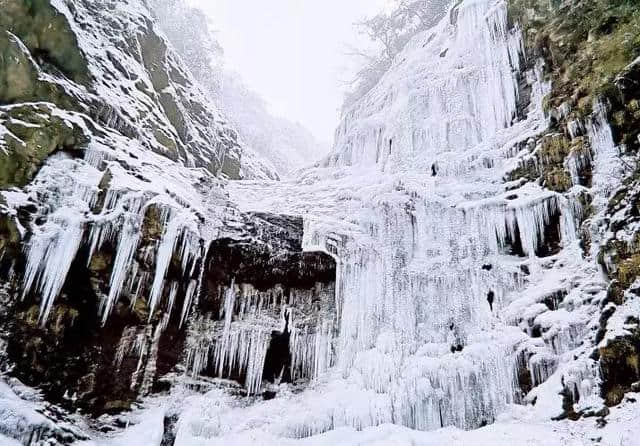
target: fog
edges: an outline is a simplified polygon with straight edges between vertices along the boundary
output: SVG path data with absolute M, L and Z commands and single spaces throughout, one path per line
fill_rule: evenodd
M 354 76 L 356 60 L 346 54 L 350 46 L 361 47 L 366 44 L 353 27 L 354 23 L 379 11 L 389 0 L 268 0 L 190 0 L 190 3 L 206 12 L 217 32 L 217 37 L 225 51 L 225 63 L 227 68 L 240 73 L 247 86 L 263 97 L 273 113 L 299 123 L 309 129 L 318 139 L 330 142 L 337 123 L 347 81 Z

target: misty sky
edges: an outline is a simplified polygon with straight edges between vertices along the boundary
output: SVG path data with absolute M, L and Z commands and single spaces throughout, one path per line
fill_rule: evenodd
M 330 142 L 337 122 L 344 89 L 344 81 L 349 80 L 353 71 L 353 62 L 345 53 L 349 46 L 361 41 L 353 27 L 353 23 L 380 10 L 388 0 L 189 0 L 193 4 L 208 12 L 218 33 L 218 37 L 224 48 L 227 67 L 241 74 L 246 84 L 262 96 L 269 104 L 274 113 L 301 123 L 320 139 Z

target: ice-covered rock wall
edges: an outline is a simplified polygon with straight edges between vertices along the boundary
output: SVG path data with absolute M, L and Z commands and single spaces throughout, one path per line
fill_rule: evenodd
M 337 299 L 340 327 L 336 348 L 337 368 L 316 391 L 297 397 L 284 421 L 273 421 L 265 428 L 278 435 L 304 437 L 344 426 L 360 428 L 389 422 L 427 431 L 452 424 L 469 430 L 492 422 L 508 404 L 537 401 L 537 410 L 549 417 L 562 415 L 562 394 L 567 389 L 583 408 L 598 407 L 598 364 L 590 355 L 597 316 L 605 285 L 598 274 L 592 257 L 584 262 L 577 229 L 581 223 L 584 188 L 578 185 L 564 195 L 542 187 L 539 183 L 508 179 L 537 145 L 537 138 L 550 124 L 541 107 L 547 88 L 539 64 L 527 60 L 518 26 L 509 24 L 506 1 L 474 0 L 460 2 L 436 28 L 413 39 L 380 83 L 347 113 L 337 131 L 334 150 L 321 168 L 305 172 L 299 180 L 280 184 L 239 183 L 232 186 L 232 196 L 245 209 L 281 209 L 306 216 L 306 248 L 330 251 L 338 260 Z M 614 156 L 613 140 L 603 141 L 608 126 L 596 117 L 592 126 L 602 172 Z M 230 421 L 229 431 L 247 429 Z M 606 198 L 607 191 L 593 190 Z
M 471 430 L 492 423 L 513 404 L 525 404 L 534 420 L 602 414 L 601 376 L 593 348 L 616 337 L 598 325 L 607 284 L 596 265 L 597 246 L 610 236 L 605 218 L 607 198 L 620 184 L 616 173 L 623 168 L 606 115 L 607 103 L 596 102 L 590 119 L 567 126 L 566 135 L 548 134 L 553 120 L 543 111 L 543 98 L 551 89 L 544 76 L 544 63 L 527 55 L 519 26 L 510 20 L 506 0 L 461 0 L 434 29 L 414 37 L 378 85 L 348 111 L 337 130 L 334 150 L 323 164 L 287 181 L 225 181 L 186 159 L 148 150 L 149 138 L 133 136 L 92 116 L 57 105 L 32 105 L 38 112 L 33 124 L 49 130 L 37 117 L 53 116 L 52 130 L 66 129 L 63 140 L 26 186 L 3 191 L 1 235 L 0 271 L 5 279 L 6 310 L 0 314 L 6 333 L 8 360 L 18 365 L 13 373 L 31 384 L 44 383 L 45 397 L 70 409 L 83 408 L 101 414 L 126 410 L 136 398 L 164 390 L 165 394 L 144 400 L 130 420 L 144 420 L 122 438 L 153 438 L 157 444 L 222 444 L 259 439 L 277 444 L 342 428 L 360 429 L 390 423 L 424 431 L 450 426 Z M 560 188 L 536 180 L 556 153 L 577 137 L 590 140 L 589 151 L 573 151 L 566 160 L 569 181 Z M 5 139 L 17 135 L 27 148 L 39 141 L 27 132 L 13 132 L 12 127 L 24 126 L 20 108 L 2 106 Z M 82 46 L 83 26 L 76 34 L 85 53 L 103 61 L 98 39 Z M 113 15 L 147 23 L 121 1 Z M 70 22 L 95 12 L 74 13 L 53 2 Z M 626 312 L 612 321 L 624 331 Z M 16 49 L 31 51 L 12 36 Z M 585 165 L 594 166 L 586 182 Z M 13 436 L 21 440 L 27 427 Z
M 19 244 L 7 248 L 14 253 L 2 258 L 3 270 L 17 293 L 11 318 L 17 317 L 22 325 L 8 333 L 8 349 L 18 375 L 32 384 L 50 385 L 48 398 L 59 402 L 60 392 L 78 393 L 77 402 L 99 412 L 107 409 L 118 389 L 116 385 L 74 382 L 72 377 L 85 379 L 92 374 L 108 374 L 110 360 L 117 371 L 111 378 L 129 383 L 128 397 L 120 396 L 124 409 L 129 398 L 149 393 L 161 374 L 156 364 L 160 360 L 164 374 L 180 363 L 193 376 L 232 377 L 243 383 L 250 394 L 261 391 L 265 366 L 279 366 L 276 376 L 285 369 L 287 382 L 298 377 L 310 378 L 331 364 L 331 351 L 324 346 L 334 336 L 335 312 L 326 312 L 333 307 L 335 263 L 327 254 L 302 253 L 302 222 L 300 218 L 241 213 L 229 200 L 221 182 L 203 169 L 185 168 L 112 131 L 98 127 L 87 116 L 54 110 L 69 124 L 96 126 L 103 136 L 92 135 L 84 128 L 90 141 L 82 159 L 61 152 L 49 158 L 31 184 L 23 189 L 4 193 L 9 218 L 23 237 L 23 255 L 17 253 Z M 68 342 L 74 342 L 80 352 L 102 345 L 97 357 L 62 371 L 29 369 L 34 363 L 64 361 Z M 292 339 L 284 345 L 291 357 L 268 357 L 274 330 Z M 32 345 L 21 345 L 28 333 L 39 341 Z M 88 338 L 75 342 L 76 331 L 87 330 Z M 49 349 L 54 358 L 38 358 L 43 349 Z M 64 381 L 70 388 L 62 389 L 55 379 Z
M 160 379 L 173 370 L 193 376 L 234 378 L 244 386 L 244 394 L 258 393 L 266 382 L 311 378 L 332 364 L 332 351 L 327 347 L 336 330 L 333 306 L 335 263 L 327 254 L 302 252 L 302 221 L 300 217 L 241 213 L 224 190 L 226 178 L 239 178 L 241 150 L 234 131 L 202 93 L 155 25 L 144 1 L 115 1 L 106 6 L 92 2 L 27 2 L 5 1 L 1 20 L 0 163 L 0 274 L 2 282 L 2 369 L 31 386 L 38 386 L 47 402 L 97 415 L 128 410 L 136 399 L 161 389 Z M 43 430 L 38 422 L 13 431 L 8 417 L 0 427 L 20 440 Z M 253 176 L 264 177 L 257 159 Z M 60 435 L 58 431 L 45 429 L 47 438 Z M 211 342 L 204 346 L 196 341 L 204 337 Z
M 481 145 L 489 143 L 499 131 L 511 125 L 516 117 L 519 91 L 515 82 L 522 55 L 522 38 L 517 28 L 508 29 L 506 19 L 506 3 L 492 5 L 489 12 L 485 2 L 466 2 L 459 8 L 454 8 L 444 22 L 434 29 L 410 42 L 378 85 L 346 113 L 336 133 L 335 150 L 326 165 L 378 165 L 381 170 L 420 170 L 427 172 L 432 166 L 443 174 L 460 172 L 462 158 L 470 161 Z
M 12 0 L 3 3 L 1 46 L 6 56 L 2 67 L 5 78 L 0 95 L 3 104 L 44 101 L 53 103 L 62 108 L 84 113 L 103 126 L 113 128 L 128 137 L 141 141 L 145 147 L 190 167 L 203 167 L 215 174 L 222 172 L 233 179 L 239 177 L 241 150 L 237 140 L 237 134 L 214 105 L 210 103 L 180 59 L 154 24 L 145 2 L 137 1 L 114 1 L 108 7 L 90 2 L 69 2 L 62 0 L 33 5 L 21 0 Z M 7 144 L 11 143 L 7 135 L 2 135 Z

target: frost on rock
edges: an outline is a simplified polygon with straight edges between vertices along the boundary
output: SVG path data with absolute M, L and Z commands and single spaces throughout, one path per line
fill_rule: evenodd
M 112 410 L 110 405 L 125 408 L 133 397 L 151 394 L 161 376 L 177 367 L 197 378 L 201 375 L 240 380 L 248 394 L 260 394 L 266 382 L 308 381 L 332 366 L 336 320 L 333 308 L 335 268 L 333 259 L 324 253 L 302 253 L 303 219 L 289 216 L 244 214 L 233 205 L 224 189 L 224 182 L 203 169 L 188 168 L 146 149 L 140 142 L 103 127 L 84 114 L 63 111 L 52 105 L 50 109 L 64 120 L 79 124 L 86 132 L 89 142 L 82 158 L 63 152 L 49 158 L 29 186 L 3 194 L 10 209 L 28 229 L 23 243 L 24 269 L 18 313 L 26 330 L 31 330 L 32 302 L 40 302 L 36 315 L 40 342 L 27 345 L 37 353 L 49 346 L 56 360 L 65 360 L 55 348 L 69 348 L 60 338 L 76 344 L 80 356 L 90 353 L 97 355 L 61 372 L 53 367 L 31 376 L 27 362 L 39 360 L 39 354 L 19 356 L 22 330 L 10 335 L 11 358 L 20 362 L 19 375 L 30 382 L 70 379 L 71 394 L 80 394 L 78 404 L 89 405 L 92 411 Z M 69 325 L 88 331 L 79 344 Z M 94 379 L 90 371 L 94 366 L 110 377 Z M 58 401 L 57 387 L 53 385 L 51 398 Z M 202 322 L 211 331 L 198 334 Z M 97 400 L 93 392 L 103 392 Z M 33 206 L 34 214 L 24 213 Z
M 112 386 L 126 401 L 108 401 L 95 411 L 129 408 L 135 398 L 153 393 L 164 382 L 174 386 L 165 395 L 144 402 L 157 407 L 115 442 L 140 437 L 146 428 L 158 444 L 169 433 L 175 444 L 223 444 L 260 437 L 279 445 L 314 436 L 320 441 L 340 432 L 383 432 L 387 423 L 423 431 L 454 432 L 502 422 L 506 413 L 527 413 L 531 420 L 574 418 L 602 410 L 601 378 L 593 351 L 606 284 L 595 265 L 596 243 L 607 238 L 604 209 L 609 194 L 619 185 L 614 173 L 621 167 L 602 103 L 597 105 L 591 123 L 582 130 L 576 122 L 566 131 L 573 137 L 586 130 L 594 152 L 567 161 L 573 184 L 564 194 L 531 182 L 509 179 L 511 173 L 541 150 L 534 141 L 550 124 L 541 106 L 547 90 L 539 63 L 528 71 L 519 27 L 510 25 L 505 0 L 463 0 L 434 28 L 413 38 L 378 84 L 346 113 L 337 131 L 334 150 L 320 166 L 301 171 L 297 178 L 276 182 L 257 174 L 249 181 L 227 181 L 211 175 L 220 171 L 200 162 L 218 156 L 199 149 L 157 154 L 154 124 L 132 109 L 144 135 L 129 136 L 119 111 L 108 109 L 110 126 L 95 117 L 52 109 L 91 135 L 82 159 L 63 152 L 49 158 L 29 186 L 2 194 L 14 217 L 29 204 L 37 206 L 37 213 L 19 223 L 28 226 L 20 318 L 26 325 L 32 318 L 31 299 L 39 300 L 37 322 L 49 328 L 78 317 L 71 305 L 77 297 L 67 282 L 85 275 L 96 300 L 94 320 L 83 319 L 106 353 L 98 359 L 111 373 Z M 156 101 L 144 91 L 153 88 L 166 101 L 185 85 L 173 79 L 167 86 L 162 72 L 137 73 L 140 61 L 129 55 L 118 63 L 141 82 L 134 97 L 100 86 L 102 95 L 125 106 Z M 88 55 L 109 67 L 100 38 L 92 42 L 76 22 L 80 45 Z M 614 340 L 635 308 L 630 304 L 613 317 L 603 342 Z M 160 36 L 148 36 L 138 43 L 143 58 L 154 60 L 165 42 Z M 596 165 L 591 191 L 578 183 L 583 162 Z M 120 15 L 148 28 L 129 3 L 117 2 Z M 584 224 L 585 193 L 593 192 L 595 215 Z M 592 250 L 580 246 L 579 230 L 591 233 Z M 116 42 L 120 37 L 105 25 L 98 30 Z M 522 79 L 532 91 L 523 109 Z M 56 9 L 71 17 L 66 2 L 56 1 Z M 187 123 L 182 133 L 174 126 L 179 138 L 189 142 Z

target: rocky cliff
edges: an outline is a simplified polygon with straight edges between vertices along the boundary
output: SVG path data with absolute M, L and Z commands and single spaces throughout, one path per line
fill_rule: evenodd
M 529 53 L 536 56 L 544 77 L 549 83 L 551 89 L 544 102 L 550 121 L 549 127 L 537 140 L 530 153 L 524 157 L 518 169 L 511 173 L 511 178 L 524 178 L 537 181 L 545 187 L 563 193 L 579 188 L 583 189 L 583 220 L 580 237 L 585 255 L 596 259 L 609 279 L 606 296 L 598 300 L 600 316 L 598 331 L 591 340 L 593 347 L 592 358 L 599 361 L 602 396 L 608 406 L 619 404 L 640 376 L 638 368 L 638 310 L 633 291 L 637 274 L 634 264 L 635 252 L 634 182 L 637 175 L 638 117 L 637 111 L 640 44 L 638 30 L 640 14 L 633 2 L 568 1 L 554 3 L 513 1 L 510 7 L 511 19 L 522 25 L 526 32 L 525 41 Z M 581 416 L 570 411 L 569 416 Z
M 38 389 L 31 402 L 38 408 L 4 406 L 0 431 L 27 444 L 54 441 L 67 443 L 86 437 L 76 429 L 64 428 L 64 410 L 95 416 L 125 412 L 143 396 L 166 389 L 165 375 L 180 370 L 193 376 L 234 378 L 248 394 L 261 394 L 264 382 L 310 379 L 315 356 L 306 346 L 315 335 L 331 336 L 335 261 L 324 253 L 303 253 L 301 217 L 240 212 L 224 191 L 225 180 L 263 174 L 246 170 L 261 163 L 242 163 L 242 150 L 234 130 L 208 101 L 155 25 L 144 1 L 93 2 L 13 1 L 2 2 L 0 76 L 0 126 L 1 248 L 3 369 L 11 386 L 3 390 L 3 400 L 18 400 L 15 393 L 19 382 Z

